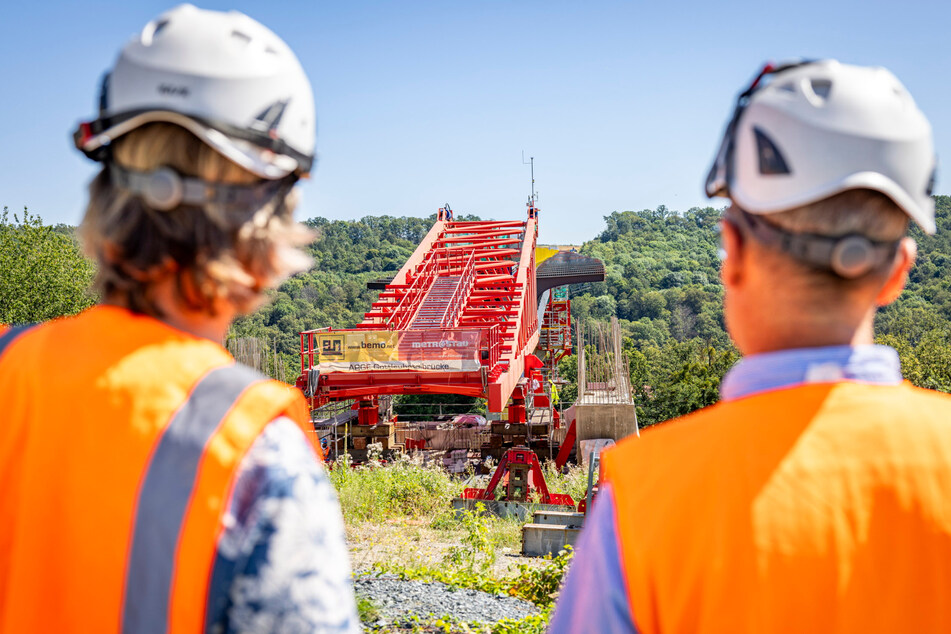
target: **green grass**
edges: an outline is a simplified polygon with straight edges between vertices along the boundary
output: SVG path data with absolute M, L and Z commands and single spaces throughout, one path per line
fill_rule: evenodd
M 345 461 L 340 461 L 330 470 L 330 478 L 337 491 L 346 521 L 368 521 L 379 522 L 396 518 L 437 517 L 449 509 L 451 498 L 461 495 L 464 482 L 437 465 L 426 465 L 404 456 L 385 465 L 375 462 L 350 468 Z M 567 493 L 577 502 L 584 498 L 587 487 L 587 469 L 574 465 L 569 467 L 564 475 L 556 469 L 550 460 L 542 466 L 549 490 L 554 493 Z
M 416 518 L 435 515 L 447 508 L 451 499 L 461 494 L 462 482 L 453 478 L 442 468 L 435 466 L 426 466 L 408 459 L 400 459 L 386 465 L 372 464 L 350 467 L 340 460 L 330 471 L 330 479 L 336 488 L 346 522 L 365 521 L 381 522 L 393 518 Z

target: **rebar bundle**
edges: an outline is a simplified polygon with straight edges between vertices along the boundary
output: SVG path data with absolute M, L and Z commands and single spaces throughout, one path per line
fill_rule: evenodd
M 612 317 L 609 327 L 601 322 L 591 321 L 577 323 L 578 373 L 578 404 L 634 404 L 630 381 L 629 362 L 622 352 L 619 322 L 616 317 Z
M 282 382 L 287 382 L 287 375 L 283 358 L 277 352 L 276 343 L 255 337 L 232 337 L 227 340 L 226 347 L 236 361 Z

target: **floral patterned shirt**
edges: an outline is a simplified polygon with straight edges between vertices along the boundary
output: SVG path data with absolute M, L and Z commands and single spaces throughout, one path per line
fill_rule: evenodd
M 325 471 L 297 425 L 287 418 L 279 418 L 266 427 L 242 461 L 223 522 L 223 530 L 219 538 L 209 593 L 205 631 L 216 634 L 239 632 L 297 633 L 314 632 L 353 633 L 362 631 L 356 614 L 348 554 L 338 501 Z

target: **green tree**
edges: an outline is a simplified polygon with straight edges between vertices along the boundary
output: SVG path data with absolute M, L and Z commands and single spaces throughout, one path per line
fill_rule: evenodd
M 88 290 L 94 273 L 94 264 L 83 256 L 72 230 L 61 225 L 45 226 L 39 216 L 24 210 L 22 216 L 11 215 L 5 206 L 0 217 L 0 323 L 15 324 L 36 322 L 78 312 L 94 303 L 96 297 Z

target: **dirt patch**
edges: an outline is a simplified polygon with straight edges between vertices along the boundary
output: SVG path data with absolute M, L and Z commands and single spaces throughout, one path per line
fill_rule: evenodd
M 354 571 L 370 570 L 375 564 L 397 564 L 403 566 L 439 566 L 451 547 L 458 546 L 463 535 L 461 530 L 438 530 L 430 527 L 430 519 L 408 519 L 404 520 L 392 520 L 382 523 L 365 522 L 347 525 L 346 534 Z M 499 577 L 506 576 L 520 564 L 527 564 L 534 567 L 543 565 L 543 560 L 536 558 L 527 558 L 520 555 L 521 526 L 513 522 L 493 522 L 491 530 L 497 541 L 496 560 L 490 569 L 491 575 Z

